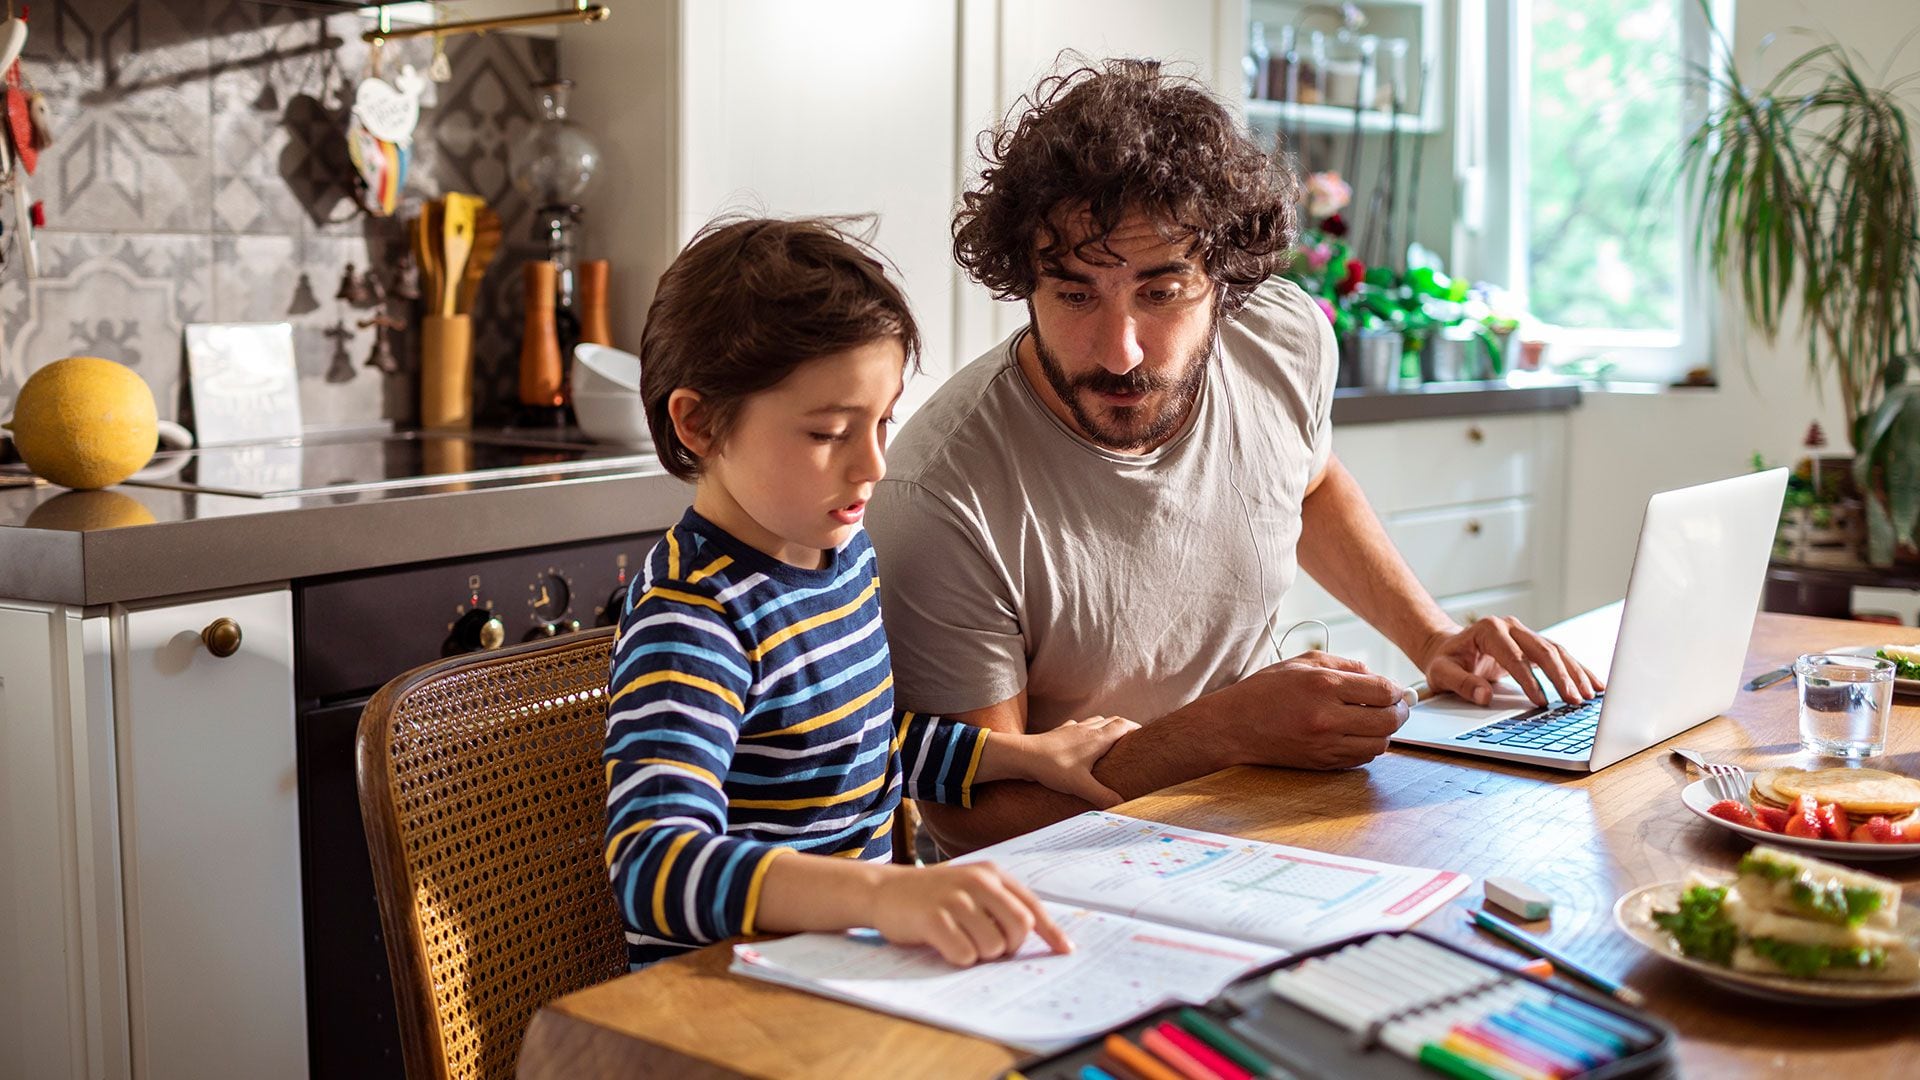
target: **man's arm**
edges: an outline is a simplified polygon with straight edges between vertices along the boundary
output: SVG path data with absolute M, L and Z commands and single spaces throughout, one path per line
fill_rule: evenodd
M 1463 629 L 1441 610 L 1392 543 L 1357 482 L 1334 455 L 1310 483 L 1302 506 L 1302 531 L 1297 550 L 1300 566 L 1333 596 L 1381 632 L 1420 668 L 1434 691 L 1451 692 L 1483 704 L 1490 700 L 1492 679 L 1507 671 L 1536 705 L 1547 702 L 1534 670 L 1537 666 L 1567 701 L 1584 701 L 1605 685 L 1563 648 L 1511 618 L 1494 616 Z
M 1119 738 L 1099 761 L 1093 775 L 1126 800 L 1240 764 L 1262 764 L 1324 769 L 1359 766 L 1384 751 L 1387 739 L 1407 717 L 1397 687 L 1385 678 L 1364 673 L 1356 662 L 1313 652 L 1264 669 L 1235 684 L 1206 695 Z M 943 852 L 959 855 L 1092 809 L 1085 801 L 1026 781 L 1002 781 L 974 786 L 971 809 L 922 803 L 918 807 Z M 1005 732 L 1025 732 L 1027 724 L 1026 693 L 985 708 L 952 714 L 950 718 Z

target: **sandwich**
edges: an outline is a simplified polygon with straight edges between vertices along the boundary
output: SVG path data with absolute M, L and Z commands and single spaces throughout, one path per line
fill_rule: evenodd
M 1695 872 L 1685 882 L 1676 911 L 1653 911 L 1652 918 L 1687 955 L 1742 971 L 1809 979 L 1890 982 L 1920 981 L 1920 942 L 1916 942 L 1911 919 L 1903 928 L 1900 917 L 1901 885 L 1892 881 L 1762 845 L 1742 859 L 1738 876 L 1732 880 Z

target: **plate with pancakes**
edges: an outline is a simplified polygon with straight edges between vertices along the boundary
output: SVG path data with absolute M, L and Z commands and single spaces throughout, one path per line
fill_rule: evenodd
M 1920 779 L 1881 769 L 1841 767 L 1818 769 L 1782 768 L 1751 773 L 1747 807 L 1720 801 L 1708 780 L 1695 781 L 1684 789 L 1681 797 L 1689 810 L 1715 824 L 1751 839 L 1849 861 L 1910 859 L 1920 857 Z

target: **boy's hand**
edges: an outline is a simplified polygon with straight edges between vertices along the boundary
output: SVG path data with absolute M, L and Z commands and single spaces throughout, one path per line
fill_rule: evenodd
M 1034 931 L 1058 954 L 1070 953 L 1072 945 L 1047 914 L 1039 900 L 1025 886 L 1002 873 L 989 862 L 945 864 L 921 868 L 891 868 L 874 891 L 874 927 L 890 942 L 903 945 L 931 944 L 949 963 L 963 967 L 1012 955 Z
M 1073 795 L 1102 810 L 1124 801 L 1122 797 L 1098 781 L 1093 775 L 1093 767 L 1116 741 L 1140 727 L 1136 722 L 1120 717 L 1097 716 L 1081 720 L 1069 721 L 1046 733 L 1024 737 L 1030 755 L 1026 763 L 1032 779 L 1052 789 Z

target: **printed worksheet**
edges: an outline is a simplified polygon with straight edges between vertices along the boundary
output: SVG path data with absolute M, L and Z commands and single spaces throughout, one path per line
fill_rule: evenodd
M 1114 1027 L 1132 1017 L 1168 1002 L 1205 1003 L 1241 973 L 1283 956 L 1282 949 L 1142 921 L 1115 914 L 1049 903 L 1048 910 L 1073 942 L 1074 952 L 1057 956 L 1035 935 L 1011 958 L 958 970 L 929 947 L 908 948 L 889 945 L 870 934 L 804 934 L 774 941 L 735 946 L 732 971 L 846 1000 L 1034 1051 L 1052 1050 Z
M 1095 810 L 964 857 L 963 861 L 989 860 L 1048 899 L 1295 950 L 1368 931 L 1409 927 L 1464 890 L 1470 879 L 1456 872 L 1400 866 L 1180 828 Z

